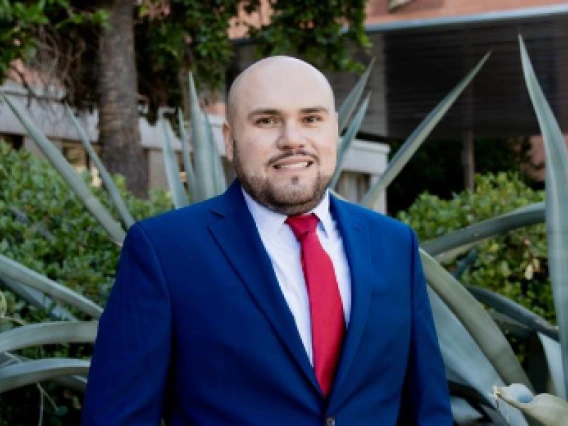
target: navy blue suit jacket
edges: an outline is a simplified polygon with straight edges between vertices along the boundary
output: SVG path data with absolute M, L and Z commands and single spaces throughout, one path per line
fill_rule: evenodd
M 409 227 L 377 213 L 331 197 L 331 210 L 341 233 L 351 272 L 352 311 L 334 386 L 328 400 L 323 397 L 294 322 L 239 186 L 235 182 L 224 195 L 141 222 L 130 228 L 122 252 L 116 281 L 100 323 L 83 410 L 83 426 L 158 426 L 162 416 L 170 426 L 263 425 L 319 426 L 326 424 L 353 426 L 392 426 L 398 424 L 441 426 L 452 425 L 446 380 L 417 249 L 416 237 Z

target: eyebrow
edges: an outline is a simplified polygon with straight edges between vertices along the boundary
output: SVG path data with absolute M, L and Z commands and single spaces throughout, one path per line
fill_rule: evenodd
M 251 118 L 255 116 L 262 115 L 281 115 L 281 111 L 277 109 L 269 108 L 257 108 L 252 111 L 248 114 L 248 118 Z M 312 107 L 302 108 L 298 111 L 303 114 L 318 113 L 324 113 L 329 114 L 329 109 L 323 106 L 314 106 Z

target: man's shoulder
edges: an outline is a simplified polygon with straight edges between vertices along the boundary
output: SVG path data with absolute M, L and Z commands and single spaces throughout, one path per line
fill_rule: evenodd
M 336 198 L 335 201 L 339 207 L 345 210 L 351 218 L 362 221 L 373 229 L 389 230 L 389 232 L 409 234 L 411 230 L 410 226 L 398 220 L 379 212 L 346 200 L 341 200 Z
M 170 230 L 178 231 L 183 228 L 191 227 L 195 229 L 203 225 L 207 225 L 208 219 L 214 217 L 212 213 L 219 202 L 220 195 L 207 200 L 179 208 L 164 212 L 154 216 L 139 221 L 136 225 L 141 228 L 147 233 L 157 233 L 166 232 Z

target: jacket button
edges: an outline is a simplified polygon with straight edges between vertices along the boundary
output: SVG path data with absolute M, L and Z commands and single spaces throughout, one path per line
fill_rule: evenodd
M 334 426 L 336 425 L 336 421 L 334 417 L 333 416 L 329 416 L 326 418 L 325 425 L 326 426 Z

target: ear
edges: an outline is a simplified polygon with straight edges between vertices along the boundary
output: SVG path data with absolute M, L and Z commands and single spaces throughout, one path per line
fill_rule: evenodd
M 223 135 L 225 150 L 225 154 L 228 160 L 231 162 L 233 161 L 233 147 L 234 141 L 233 136 L 233 132 L 230 126 L 226 120 L 223 124 L 222 131 Z

